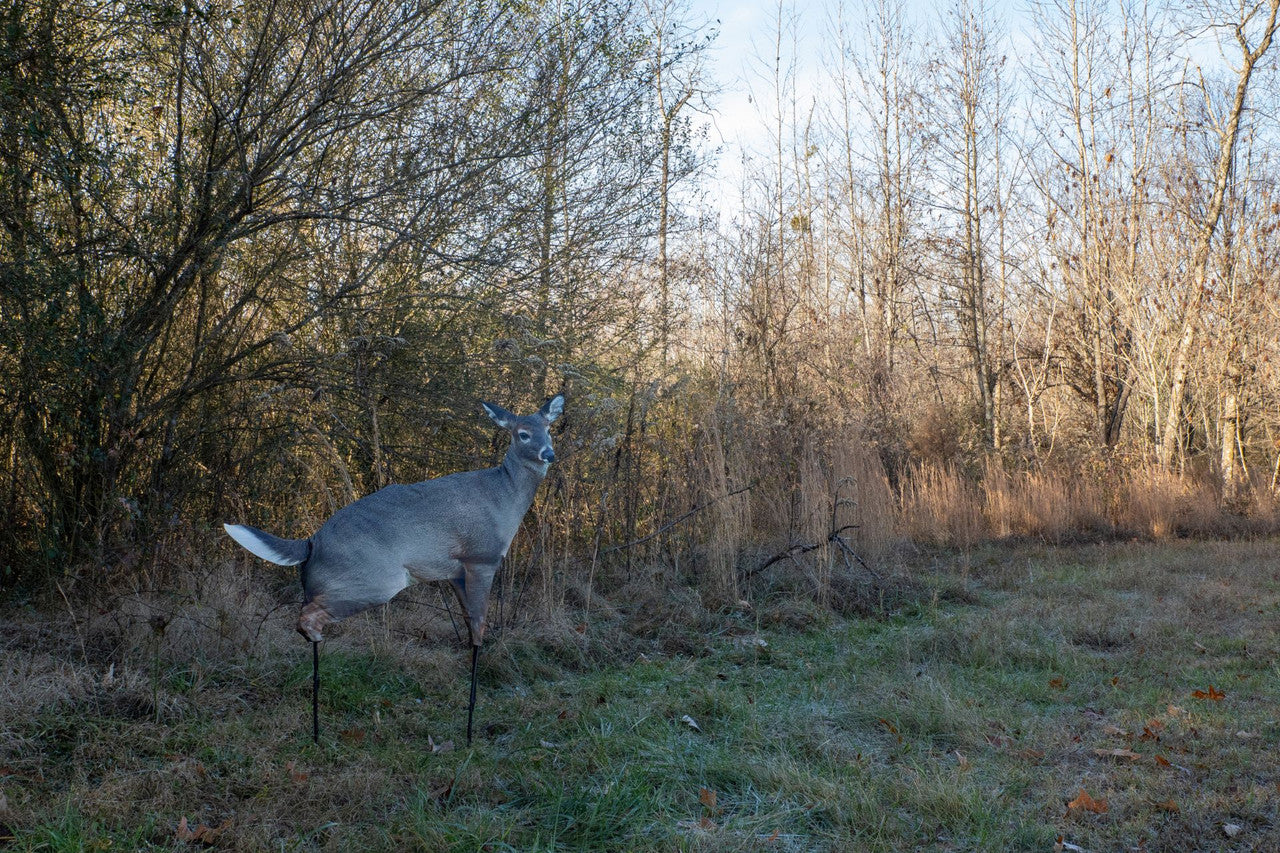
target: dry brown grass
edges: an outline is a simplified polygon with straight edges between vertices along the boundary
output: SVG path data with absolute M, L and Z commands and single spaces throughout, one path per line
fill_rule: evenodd
M 1241 506 L 1224 507 L 1211 476 L 1165 471 L 1154 465 L 1054 467 L 1009 471 L 998 457 L 984 458 L 978 476 L 969 476 L 959 466 L 922 463 L 910 469 L 900 488 L 898 525 L 906 539 L 922 544 L 970 549 L 983 540 L 1028 539 L 1051 543 L 1134 537 L 1160 541 L 1174 536 L 1221 537 L 1277 531 L 1276 499 L 1267 487 L 1247 489 Z
M 1207 533 L 1212 531 L 1221 515 L 1218 498 L 1208 483 L 1190 476 L 1165 470 L 1153 465 L 1143 465 L 1129 472 L 1121 490 L 1115 518 L 1116 525 L 1121 529 L 1158 540 L 1183 532 Z
M 742 491 L 735 494 L 737 484 L 745 482 L 742 478 L 744 467 L 740 451 L 727 454 L 721 431 L 712 418 L 704 425 L 701 449 L 703 479 L 700 484 L 701 502 L 709 507 L 703 552 L 705 565 L 700 574 L 700 584 L 704 598 L 712 604 L 734 604 L 740 597 L 737 560 L 748 537 L 750 525 L 750 496 Z
M 989 534 L 993 539 L 1030 538 L 1053 543 L 1061 543 L 1106 527 L 1106 498 L 1095 479 L 1050 469 L 1022 470 L 1009 474 L 999 458 L 991 456 L 985 459 L 980 482 L 984 500 L 983 512 Z
M 983 508 L 984 503 L 979 487 L 952 465 L 921 463 L 910 470 L 901 487 L 899 524 L 901 532 L 907 539 L 924 544 L 953 546 L 969 550 L 988 534 Z
M 865 559 L 879 562 L 896 544 L 896 502 L 882 463 L 874 447 L 854 435 L 836 443 L 833 450 L 834 490 L 840 502 L 837 518 L 837 527 L 850 527 L 846 535 Z

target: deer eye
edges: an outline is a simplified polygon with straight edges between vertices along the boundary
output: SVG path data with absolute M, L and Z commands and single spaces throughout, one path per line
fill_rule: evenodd
M 518 432 L 518 438 L 523 442 L 528 442 L 532 436 L 527 432 L 522 430 Z

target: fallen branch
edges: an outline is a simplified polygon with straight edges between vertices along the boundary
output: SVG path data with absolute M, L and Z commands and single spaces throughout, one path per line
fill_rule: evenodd
M 758 566 L 746 572 L 746 577 L 751 577 L 776 563 L 789 558 L 793 558 L 820 548 L 829 543 L 835 544 L 840 550 L 848 568 L 852 568 L 848 563 L 850 556 L 870 575 L 880 581 L 881 576 L 870 567 L 851 547 L 842 534 L 848 530 L 857 529 L 859 525 L 847 524 L 833 530 L 823 543 L 796 543 L 776 554 Z
M 600 552 L 602 555 L 633 547 L 648 541 L 664 533 L 679 524 L 687 520 L 699 512 L 724 500 L 750 490 L 758 484 L 758 479 L 741 488 L 727 493 L 694 508 L 649 534 L 629 542 L 611 546 Z

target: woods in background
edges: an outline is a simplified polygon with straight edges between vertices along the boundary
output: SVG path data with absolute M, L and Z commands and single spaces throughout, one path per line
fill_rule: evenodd
M 898 537 L 965 547 L 986 536 L 1079 536 L 1274 529 L 1280 453 L 1280 217 L 1275 30 L 1278 0 L 1190 12 L 1128 1 L 1040 3 L 1019 39 L 979 0 L 940 5 L 924 29 L 894 0 L 832 6 L 821 45 L 798 45 L 799 20 L 780 5 L 754 97 L 769 144 L 745 154 L 737 205 L 716 218 L 702 200 L 713 160 L 706 122 L 716 96 L 707 68 L 715 30 L 676 0 L 166 3 L 7 0 L 0 9 L 0 571 L 8 589 L 65 576 L 159 581 L 175 547 L 220 559 L 211 531 L 229 517 L 303 537 L 336 508 L 381 486 L 494 463 L 499 451 L 475 401 L 526 407 L 562 390 L 569 397 L 557 466 L 513 554 L 507 579 L 551 606 L 584 584 L 653 574 L 728 601 L 769 554 L 812 543 L 797 582 L 829 596 L 849 548 L 876 555 Z M 822 58 L 819 94 L 803 92 L 801 52 Z

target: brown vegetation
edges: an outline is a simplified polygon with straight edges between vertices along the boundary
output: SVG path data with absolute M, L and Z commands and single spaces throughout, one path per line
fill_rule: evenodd
M 861 31 L 842 15 L 828 35 L 839 78 L 811 110 L 791 84 L 802 57 L 781 6 L 760 99 L 770 147 L 747 165 L 738 208 L 716 224 L 695 203 L 707 160 L 696 113 L 713 95 L 704 64 L 711 31 L 674 1 L 592 0 L 579 6 L 287 3 L 259 15 L 84 3 L 8 6 L 0 59 L 6 71 L 0 188 L 0 575 L 6 587 L 82 602 L 87 589 L 163 592 L 180 566 L 225 560 L 218 522 L 233 519 L 304 537 L 340 505 L 385 485 L 493 463 L 499 449 L 475 405 L 483 397 L 519 408 L 562 390 L 568 398 L 557 463 L 511 555 L 499 589 L 509 609 L 552 617 L 567 605 L 606 603 L 643 578 L 732 608 L 779 566 L 797 574 L 818 606 L 839 606 L 839 591 L 902 543 L 969 550 L 989 539 L 1069 541 L 1269 532 L 1276 528 L 1280 381 L 1275 138 L 1247 107 L 1266 97 L 1275 7 L 1204 9 L 1205 23 L 1246 60 L 1242 71 L 1193 77 L 1170 56 L 1193 47 L 1160 25 L 1160 10 L 1044 3 L 1034 9 L 1043 49 L 1012 64 L 1002 51 L 1006 36 L 981 3 L 962 2 L 937 18 L 948 51 L 929 54 L 893 0 L 872 3 Z

